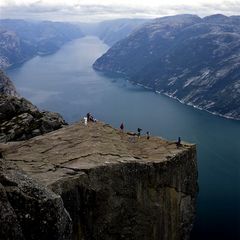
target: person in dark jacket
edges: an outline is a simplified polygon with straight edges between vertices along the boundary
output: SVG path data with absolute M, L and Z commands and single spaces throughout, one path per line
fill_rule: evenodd
M 140 128 L 138 128 L 137 130 L 138 134 L 137 132 L 138 137 L 140 137 L 142 129 Z
M 181 137 L 178 137 L 178 141 L 176 143 L 177 147 L 180 147 L 182 145 L 181 142 Z
M 122 133 L 124 129 L 124 124 L 122 123 L 121 122 L 120 129 Z
M 146 133 L 147 137 L 148 140 L 150 138 L 150 134 L 148 130 Z

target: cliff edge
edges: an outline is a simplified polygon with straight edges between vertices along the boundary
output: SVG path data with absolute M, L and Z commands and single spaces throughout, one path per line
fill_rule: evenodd
M 148 139 L 144 136 L 139 138 L 132 133 L 123 133 L 102 122 L 90 123 L 86 126 L 81 122 L 73 125 L 64 127 L 56 131 L 21 142 L 1 144 L 0 149 L 3 165 L 12 171 L 21 171 L 30 182 L 38 183 L 44 191 L 52 194 L 48 203 L 53 201 L 52 206 L 57 206 L 53 219 L 58 220 L 57 224 L 53 225 L 52 218 L 44 219 L 46 225 L 42 224 L 41 215 L 38 219 L 38 225 L 30 203 L 28 212 L 25 208 L 24 215 L 29 214 L 29 222 L 41 233 L 46 233 L 51 226 L 64 226 L 50 229 L 48 237 L 52 237 L 51 233 L 57 234 L 64 231 L 64 237 L 58 239 L 105 239 L 139 239 L 143 240 L 176 239 L 188 239 L 194 221 L 197 186 L 196 145 L 187 144 L 177 147 L 175 143 L 155 137 Z M 9 182 L 0 177 L 0 184 L 5 192 L 5 200 L 16 214 L 18 222 L 18 229 L 22 232 L 25 239 L 33 239 L 19 219 L 18 215 L 21 204 L 17 206 L 18 211 L 15 212 L 14 195 L 9 193 Z M 6 216 L 12 215 L 7 210 L 0 219 L 2 227 L 6 222 Z M 7 237 L 6 232 L 0 232 L 0 237 Z M 40 234 L 38 239 L 46 239 L 46 235 Z M 19 188 L 20 182 L 15 181 L 15 188 Z M 54 216 L 63 214 L 61 218 Z M 58 196 L 61 200 L 54 200 Z M 5 173 L 2 169 L 1 176 Z

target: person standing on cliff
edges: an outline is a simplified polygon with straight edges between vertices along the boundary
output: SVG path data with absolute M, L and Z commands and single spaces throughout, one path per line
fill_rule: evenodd
M 148 130 L 146 133 L 147 137 L 148 140 L 150 138 L 150 134 Z
M 84 117 L 84 123 L 86 127 L 87 125 L 88 119 L 86 118 L 88 117 Z
M 138 137 L 140 137 L 142 129 L 140 128 L 137 129 L 138 135 L 137 133 Z
M 122 133 L 124 129 L 124 124 L 122 123 L 121 122 L 120 129 Z
M 178 140 L 176 144 L 178 148 L 179 147 L 182 145 L 181 142 L 181 137 L 178 137 Z

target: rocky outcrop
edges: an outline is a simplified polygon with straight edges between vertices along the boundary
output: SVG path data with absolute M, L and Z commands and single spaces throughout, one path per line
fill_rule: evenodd
M 154 137 L 148 139 L 144 136 L 139 138 L 130 133 L 123 133 L 103 123 L 89 123 L 87 127 L 81 122 L 20 143 L 9 143 L 0 145 L 1 153 L 6 166 L 12 166 L 25 172 L 28 176 L 44 186 L 62 198 L 65 208 L 71 217 L 73 226 L 73 234 L 70 234 L 71 239 L 92 240 L 110 240 L 116 239 L 133 240 L 137 239 L 146 240 L 172 239 L 176 240 L 188 239 L 194 221 L 197 186 L 196 150 L 195 145 L 185 143 L 178 147 L 175 143 Z M 65 219 L 62 231 L 68 228 Z M 12 217 L 12 212 L 7 210 L 8 214 Z M 48 237 L 52 236 L 50 231 Z M 44 232 L 49 230 L 45 228 Z
M 179 15 L 160 18 L 147 23 L 124 39 L 118 42 L 94 63 L 93 67 L 97 70 L 113 74 L 120 74 L 131 81 L 142 85 L 148 88 L 179 100 L 183 103 L 202 109 L 221 116 L 240 120 L 240 26 L 240 16 L 227 17 L 219 14 L 203 18 L 193 15 Z
M 23 98 L 19 98 L 0 94 L 0 142 L 15 141 L 28 139 L 33 137 L 39 135 L 58 129 L 67 124 L 60 115 L 56 113 L 45 111 L 42 112 L 38 110 L 38 108 L 30 103 L 30 102 Z
M 6 165 L 4 161 L 0 158 L 0 226 L 1 224 L 0 233 L 0 239 L 11 240 L 19 239 L 20 240 L 30 239 L 34 240 L 36 239 L 43 240 L 48 239 L 51 235 L 51 239 L 60 240 L 71 240 L 72 224 L 71 219 L 64 207 L 61 197 L 55 194 L 39 184 L 14 166 L 9 163 Z
M 15 87 L 10 79 L 5 75 L 3 71 L 0 70 L 0 94 L 3 94 L 11 96 L 19 97 L 19 94 L 17 92 Z

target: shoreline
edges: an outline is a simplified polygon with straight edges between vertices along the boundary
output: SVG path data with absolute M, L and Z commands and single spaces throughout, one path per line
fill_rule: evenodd
M 92 68 L 97 72 L 99 72 L 103 74 L 108 77 L 109 76 L 114 77 L 118 77 L 118 79 L 122 79 L 130 83 L 138 86 L 155 93 L 160 94 L 175 100 L 184 105 L 192 107 L 201 111 L 203 111 L 215 116 L 217 116 L 228 120 L 232 120 L 238 122 L 240 122 L 240 118 L 236 118 L 224 115 L 216 112 L 212 112 L 208 110 L 193 104 L 191 102 L 187 103 L 180 99 L 171 95 L 166 92 L 159 90 L 154 90 L 153 88 L 134 81 L 131 81 L 124 73 L 120 72 L 116 73 L 110 72 L 106 72 L 99 68 L 97 68 L 93 63 Z
M 160 94 L 172 99 L 173 99 L 179 102 L 180 103 L 185 105 L 196 109 L 202 111 L 206 112 L 212 115 L 220 117 L 225 119 L 234 121 L 239 122 L 240 122 L 240 118 L 236 118 L 224 115 L 216 112 L 212 112 L 208 110 L 193 104 L 190 101 L 189 103 L 185 102 L 182 100 L 169 94 L 168 93 L 163 91 L 155 90 L 151 87 L 146 86 L 142 84 L 132 81 L 127 78 L 127 76 L 123 76 L 121 73 L 118 77 L 130 83 L 138 86 L 155 93 L 158 94 Z M 93 68 L 94 70 L 101 73 L 105 74 L 105 72 L 100 70 L 100 71 L 94 67 Z M 110 73 L 112 77 L 114 74 L 114 73 Z M 107 77 L 109 73 L 106 73 L 106 75 Z M 115 74 L 116 76 L 116 73 Z
M 63 46 L 75 40 L 80 39 L 87 36 L 83 36 L 81 37 L 72 39 L 66 42 L 65 42 L 60 46 L 59 46 L 55 49 L 51 51 L 42 52 L 38 51 L 36 52 L 31 56 L 24 58 L 20 61 L 15 63 L 13 63 L 5 67 L 1 67 L 0 65 L 0 70 L 7 72 L 7 71 L 15 69 L 26 63 L 28 61 L 34 58 L 39 56 L 40 57 L 48 56 L 54 54 L 60 50 Z

